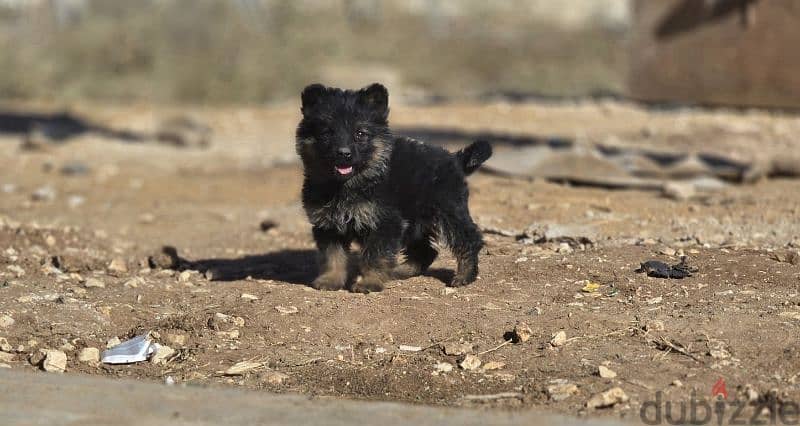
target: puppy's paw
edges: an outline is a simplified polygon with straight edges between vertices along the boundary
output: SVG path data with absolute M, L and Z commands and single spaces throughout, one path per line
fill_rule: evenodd
M 418 265 L 408 262 L 404 262 L 393 269 L 391 273 L 393 279 L 401 279 L 399 280 L 410 278 L 421 274 L 421 269 Z
M 456 275 L 452 280 L 450 284 L 448 284 L 448 287 L 462 287 L 470 284 L 474 282 L 476 278 L 477 277 L 462 276 Z
M 333 291 L 342 290 L 345 286 L 345 280 L 338 276 L 325 275 L 321 275 L 311 283 L 311 287 L 318 290 Z
M 367 276 L 353 284 L 351 291 L 355 293 L 361 293 L 365 294 L 373 292 L 379 292 L 384 290 L 383 284 L 381 280 L 374 276 Z

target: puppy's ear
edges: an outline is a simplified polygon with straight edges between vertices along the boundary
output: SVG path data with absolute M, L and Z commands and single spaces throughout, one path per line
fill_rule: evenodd
M 382 85 L 378 83 L 373 83 L 373 84 L 360 90 L 359 93 L 360 99 L 363 104 L 367 106 L 378 114 L 385 120 L 388 116 L 388 90 Z
M 328 89 L 321 84 L 315 83 L 305 87 L 301 95 L 302 106 L 301 110 L 304 114 L 308 112 L 316 106 L 320 101 L 323 96 L 327 93 Z

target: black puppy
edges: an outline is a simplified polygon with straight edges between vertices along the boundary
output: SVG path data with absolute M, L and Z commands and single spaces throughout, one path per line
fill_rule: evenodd
M 365 293 L 383 290 L 383 283 L 388 280 L 405 278 L 423 273 L 439 254 L 432 244 L 440 241 L 451 248 L 458 264 L 451 286 L 461 286 L 474 282 L 478 273 L 478 254 L 483 245 L 482 237 L 468 210 L 468 189 L 465 178 L 491 156 L 491 145 L 480 140 L 455 154 L 411 139 L 393 136 L 388 126 L 388 93 L 385 87 L 377 83 L 357 91 L 331 88 L 318 84 L 307 86 L 302 93 L 302 118 L 296 132 L 296 149 L 304 164 L 303 205 L 313 228 L 313 235 L 321 254 L 321 275 L 311 284 L 315 289 L 334 290 L 343 289 L 348 281 L 348 250 L 354 240 L 362 247 L 361 280 L 352 284 L 351 291 Z M 403 251 L 406 260 L 398 265 L 397 257 Z

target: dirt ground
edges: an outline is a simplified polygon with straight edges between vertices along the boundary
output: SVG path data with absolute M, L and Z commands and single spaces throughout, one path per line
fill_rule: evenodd
M 583 244 L 535 243 L 488 232 L 477 283 L 454 291 L 445 287 L 455 264 L 449 255 L 442 256 L 428 275 L 390 284 L 385 292 L 367 295 L 316 291 L 306 286 L 315 275 L 313 243 L 298 200 L 302 174 L 293 152 L 293 131 L 300 114 L 295 104 L 259 108 L 195 109 L 81 105 L 73 112 L 114 129 L 150 133 L 164 117 L 187 115 L 214 129 L 210 148 L 180 148 L 147 140 L 130 144 L 93 131 L 35 150 L 20 149 L 22 134 L 0 133 L 0 328 L 10 347 L 2 362 L 13 369 L 33 370 L 39 349 L 60 349 L 68 355 L 67 374 L 84 374 L 201 385 L 226 386 L 319 396 L 508 409 L 530 408 L 566 414 L 638 419 L 640 406 L 660 392 L 664 401 L 686 401 L 691 395 L 711 401 L 713 384 L 724 378 L 730 398 L 799 401 L 800 266 L 793 254 L 800 248 L 800 192 L 795 181 L 780 178 L 729 187 L 696 200 L 674 201 L 652 192 L 603 190 L 479 174 L 470 177 L 472 214 L 484 228 L 522 230 L 532 225 L 558 226 L 590 241 Z M 798 149 L 800 118 L 768 112 L 682 109 L 653 111 L 622 102 L 588 101 L 576 103 L 459 105 L 422 107 L 394 106 L 391 119 L 397 129 L 457 129 L 466 138 L 481 132 L 605 141 L 664 150 L 707 150 L 746 159 Z M 156 341 L 177 350 L 166 362 L 111 366 L 77 360 L 83 347 L 103 348 L 115 336 L 123 340 L 150 330 Z M 641 262 L 654 259 L 675 263 L 683 253 L 699 271 L 684 280 L 655 279 L 635 272 Z M 602 409 L 585 408 L 592 395 L 619 386 L 630 399 Z M 483 365 L 472 370 L 458 366 L 464 355 L 445 354 L 443 344 L 467 342 Z M 165 246 L 175 247 L 182 261 L 171 269 L 156 268 L 147 261 Z M 518 322 L 531 327 L 529 341 L 504 343 Z M 226 369 L 245 360 L 259 365 L 241 375 L 224 375 Z M 11 105 L 14 111 L 48 111 L 42 105 Z M 599 365 L 614 371 L 617 377 L 599 377 Z M 266 220 L 277 224 L 264 232 L 259 225 Z M 567 340 L 550 341 L 561 330 Z M 582 291 L 595 282 L 601 286 L 595 291 Z M 462 140 L 435 140 L 454 145 Z

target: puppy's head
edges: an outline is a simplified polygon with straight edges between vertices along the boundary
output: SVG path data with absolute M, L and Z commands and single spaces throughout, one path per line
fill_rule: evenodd
M 296 148 L 304 163 L 307 173 L 319 179 L 329 179 L 343 182 L 365 173 L 369 172 L 385 160 L 389 150 L 391 141 L 388 125 L 388 90 L 380 84 L 376 83 L 359 90 L 346 90 L 331 88 L 318 84 L 308 85 L 301 94 L 303 117 L 297 129 Z

